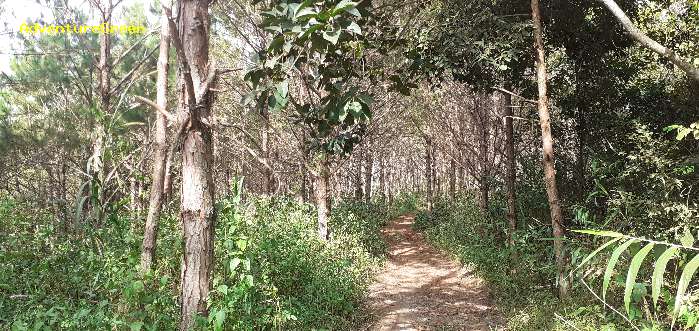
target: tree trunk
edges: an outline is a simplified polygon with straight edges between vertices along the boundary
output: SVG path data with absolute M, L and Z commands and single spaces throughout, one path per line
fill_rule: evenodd
M 478 104 L 476 111 L 479 117 L 479 121 L 478 122 L 480 127 L 479 134 L 479 159 L 480 166 L 479 183 L 480 197 L 479 201 L 481 209 L 485 212 L 488 210 L 489 200 L 489 178 L 490 174 L 489 155 L 489 124 L 490 124 L 488 112 Z
M 381 156 L 379 163 L 380 170 L 379 177 L 379 185 L 380 197 L 385 200 L 386 194 L 386 175 L 387 177 L 385 166 L 385 158 Z
M 449 191 L 450 197 L 453 201 L 455 199 L 456 191 L 456 162 L 452 159 L 450 160 L 449 179 Z
M 261 138 L 261 157 L 265 163 L 271 165 L 270 159 L 269 136 L 269 131 L 270 127 L 269 122 L 269 112 L 268 108 L 266 104 L 260 104 L 260 114 L 262 119 Z M 274 192 L 274 174 L 271 168 L 267 167 L 263 167 L 263 188 L 264 194 L 268 195 L 272 195 Z
M 162 112 L 156 111 L 156 123 L 154 145 L 154 153 L 152 173 L 152 183 L 150 192 L 148 213 L 145 226 L 141 257 L 141 272 L 145 273 L 150 270 L 155 259 L 158 225 L 158 221 L 162 207 L 165 184 L 165 175 L 168 149 L 167 144 L 167 120 Z M 167 110 L 167 96 L 169 64 L 168 59 L 169 55 L 170 35 L 167 16 L 163 14 L 161 18 L 161 24 L 159 54 L 157 65 L 156 100 L 157 105 L 163 110 Z
M 516 179 L 516 165 L 514 141 L 513 118 L 513 112 L 511 95 L 507 93 L 503 93 L 504 101 L 505 133 L 506 136 L 505 147 L 506 164 L 507 172 L 506 177 L 507 199 L 507 217 L 509 225 L 508 241 L 510 246 L 514 245 L 513 233 L 516 229 L 517 222 L 516 215 L 516 189 L 515 185 Z
M 576 183 L 577 192 L 576 197 L 579 202 L 584 202 L 587 184 L 585 177 L 586 161 L 585 148 L 588 134 L 587 130 L 586 115 L 589 109 L 588 101 L 582 91 L 586 91 L 587 90 L 584 84 L 586 77 L 581 77 L 582 71 L 579 64 L 575 66 L 576 93 L 576 127 L 575 127 L 578 139 L 576 149 L 577 147 L 577 157 L 574 175 Z
M 565 276 L 566 264 L 566 256 L 563 244 L 564 234 L 564 230 L 562 225 L 563 217 L 559 201 L 555 173 L 554 153 L 553 140 L 551 132 L 550 117 L 548 106 L 547 89 L 547 78 L 545 58 L 542 27 L 539 4 L 539 0 L 531 0 L 531 5 L 534 30 L 536 57 L 536 67 L 539 99 L 538 100 L 538 112 L 542 134 L 543 156 L 543 165 L 547 192 L 552 224 L 552 229 L 554 240 L 554 249 L 556 260 L 557 273 L 559 292 L 559 297 L 564 300 L 568 295 L 568 281 Z
M 213 123 L 210 95 L 206 94 L 199 100 L 190 100 L 192 93 L 187 91 L 186 70 L 181 66 L 178 72 L 179 104 L 180 113 L 189 114 L 190 120 L 185 130 L 182 151 L 182 174 L 181 219 L 184 232 L 184 250 L 181 277 L 181 330 L 188 330 L 192 328 L 197 314 L 208 315 L 206 300 L 210 291 L 213 262 L 213 233 L 216 214 L 214 207 L 215 195 L 215 187 L 212 175 L 213 158 L 212 131 L 211 127 L 205 123 Z M 208 12 L 210 0 L 180 0 L 177 18 L 178 31 L 185 59 L 189 64 L 193 85 L 198 89 L 214 68 L 209 68 L 209 32 L 210 22 Z M 196 102 L 195 109 L 189 109 L 193 101 Z
M 320 170 L 316 177 L 315 193 L 317 207 L 318 227 L 318 233 L 320 238 L 327 241 L 329 238 L 329 232 L 328 223 L 330 215 L 330 207 L 329 202 L 330 198 L 329 183 L 329 179 L 330 175 L 327 160 L 322 160 L 320 166 Z
M 439 171 L 439 162 L 437 148 L 433 144 L 432 153 L 432 171 L 433 185 L 435 189 L 433 189 L 433 196 L 440 197 L 442 192 L 441 183 L 441 179 Z
M 426 193 L 427 207 L 428 211 L 432 211 L 433 205 L 433 162 L 433 146 L 431 137 L 427 136 L 424 137 L 426 144 L 425 169 L 426 179 Z
M 365 201 L 368 205 L 371 201 L 372 190 L 373 170 L 373 159 L 371 151 L 367 150 L 365 155 L 366 157 L 364 167 L 365 165 L 364 174 L 365 177 L 364 182 L 364 195 Z
M 102 209 L 104 193 L 104 156 L 105 142 L 107 131 L 105 127 L 104 120 L 98 119 L 93 132 L 93 136 L 92 153 L 88 168 L 91 176 L 90 187 L 89 191 L 91 211 L 94 219 L 99 222 L 102 218 Z M 99 46 L 100 50 L 98 63 L 99 77 L 99 84 L 98 88 L 100 99 L 100 109 L 103 117 L 110 113 L 111 81 L 111 66 L 110 62 L 111 52 L 111 41 L 109 33 L 101 33 L 99 37 Z M 102 23 L 109 24 L 111 21 L 112 7 L 111 3 L 107 3 L 104 8 L 98 8 L 102 13 Z
M 362 154 L 358 153 L 355 159 L 354 186 L 355 184 L 354 196 L 355 200 L 359 201 L 363 198 L 362 177 Z
M 300 183 L 300 200 L 303 204 L 304 203 L 308 201 L 307 176 L 307 172 L 305 167 L 303 163 L 299 163 Z

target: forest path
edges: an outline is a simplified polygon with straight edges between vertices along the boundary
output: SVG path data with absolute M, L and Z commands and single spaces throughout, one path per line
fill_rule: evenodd
M 499 330 L 503 330 L 498 325 L 501 320 L 491 303 L 487 289 L 483 281 L 463 268 L 459 264 L 427 244 L 420 233 L 416 233 L 412 228 L 414 215 L 403 215 L 396 219 L 383 230 L 384 235 L 390 246 L 387 265 L 378 275 L 376 281 L 370 286 L 367 302 L 367 308 L 372 316 L 372 323 L 366 330 Z

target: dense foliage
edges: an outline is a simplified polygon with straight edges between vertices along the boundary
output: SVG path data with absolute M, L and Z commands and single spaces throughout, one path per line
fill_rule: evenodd
M 311 328 L 350 329 L 357 321 L 358 309 L 372 274 L 381 263 L 385 248 L 378 231 L 391 214 L 383 205 L 366 205 L 349 201 L 338 205 L 332 221 L 337 227 L 330 242 L 321 241 L 316 234 L 313 207 L 287 198 L 251 198 L 241 203 L 239 195 L 220 200 L 221 213 L 216 232 L 216 253 L 218 257 L 214 276 L 215 290 L 209 299 L 212 310 L 208 323 L 214 329 L 239 330 L 262 329 L 304 329 Z M 177 320 L 177 279 L 180 254 L 179 226 L 173 217 L 163 217 L 160 236 L 162 251 L 157 269 L 142 278 L 137 273 L 141 227 L 124 215 L 113 215 L 103 229 L 82 228 L 78 233 L 61 234 L 51 224 L 49 215 L 30 215 L 22 205 L 6 197 L 0 210 L 1 240 L 0 261 L 4 267 L 1 277 L 0 326 L 14 330 L 35 329 L 111 329 L 154 330 L 175 328 Z

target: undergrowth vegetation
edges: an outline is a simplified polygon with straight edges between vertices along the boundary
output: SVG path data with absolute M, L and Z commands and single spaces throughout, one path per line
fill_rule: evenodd
M 604 310 L 589 294 L 585 288 L 577 284 L 569 301 L 562 303 L 557 299 L 555 285 L 556 271 L 553 265 L 553 252 L 549 240 L 540 239 L 550 237 L 550 229 L 543 224 L 530 224 L 515 233 L 515 248 L 505 247 L 505 235 L 502 229 L 506 229 L 505 219 L 496 213 L 485 215 L 480 209 L 472 196 L 462 196 L 455 201 L 441 200 L 436 202 L 432 212 L 421 211 L 417 214 L 415 225 L 416 229 L 426 232 L 429 242 L 452 255 L 463 263 L 468 269 L 484 279 L 488 283 L 498 308 L 506 319 L 508 330 L 570 330 L 572 325 L 581 330 L 626 330 L 623 320 L 610 310 Z
M 314 207 L 285 197 L 263 198 L 251 197 L 242 202 L 238 193 L 219 201 L 220 214 L 216 225 L 214 285 L 209 299 L 210 311 L 208 319 L 199 318 L 199 328 L 218 330 L 303 329 L 351 329 L 358 321 L 358 309 L 373 272 L 380 266 L 386 248 L 378 231 L 393 214 L 383 203 L 367 204 L 349 201 L 338 203 L 334 208 L 332 241 L 326 242 L 318 239 Z M 0 328 L 16 330 L 81 330 L 92 329 L 163 330 L 176 329 L 179 312 L 177 298 L 179 290 L 180 228 L 175 218 L 170 216 L 161 218 L 157 268 L 141 277 L 137 269 L 140 250 L 141 222 L 124 215 L 114 215 L 102 227 L 90 227 L 77 224 L 69 232 L 51 226 L 51 215 L 32 215 L 18 202 L 5 197 L 0 204 L 0 307 Z

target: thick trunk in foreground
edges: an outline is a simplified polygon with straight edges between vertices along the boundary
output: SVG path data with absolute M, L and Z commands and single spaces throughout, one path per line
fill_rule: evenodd
M 208 123 L 212 123 L 211 102 L 209 95 L 198 97 L 202 100 L 191 100 L 193 93 L 187 91 L 187 70 L 181 66 L 178 72 L 179 108 L 182 116 L 188 114 L 190 119 L 189 124 L 185 129 L 182 150 L 182 175 L 181 218 L 184 234 L 184 250 L 181 275 L 181 317 L 180 330 L 192 329 L 197 314 L 207 315 L 206 300 L 210 291 L 213 261 L 213 228 L 215 219 L 214 198 L 215 188 L 212 175 L 213 157 L 212 130 Z M 177 26 L 184 56 L 189 63 L 193 86 L 198 89 L 209 75 L 209 58 L 209 17 L 208 12 L 209 0 L 180 0 L 179 5 Z M 197 104 L 191 109 L 192 101 Z
M 536 63 L 538 90 L 539 95 L 538 104 L 538 111 L 542 133 L 544 178 L 546 186 L 552 224 L 552 229 L 554 240 L 554 249 L 556 260 L 557 274 L 559 293 L 559 297 L 564 300 L 568 295 L 568 281 L 565 276 L 566 264 L 566 258 L 563 243 L 564 230 L 562 225 L 563 217 L 559 201 L 555 173 L 553 140 L 551 132 L 550 117 L 548 106 L 547 89 L 547 79 L 542 27 L 538 0 L 531 0 L 531 5 L 534 30 L 536 57 Z
M 155 259 L 158 225 L 158 221 L 162 207 L 168 147 L 167 146 L 167 120 L 162 112 L 156 111 L 156 123 L 154 145 L 154 155 L 152 173 L 152 184 L 150 193 L 148 213 L 145 226 L 141 257 L 141 272 L 145 273 L 150 270 Z M 167 18 L 163 13 L 161 20 L 161 24 L 159 54 L 157 65 L 156 100 L 157 105 L 163 110 L 167 109 L 167 98 L 168 76 L 169 62 L 168 64 L 170 36 Z
M 506 136 L 505 149 L 507 174 L 506 175 L 507 201 L 507 217 L 509 225 L 508 242 L 510 246 L 514 245 L 513 233 L 516 229 L 517 222 L 516 215 L 516 189 L 515 185 L 516 181 L 516 165 L 513 129 L 513 109 L 510 94 L 503 93 L 504 101 L 505 133 Z
M 318 233 L 320 238 L 324 240 L 329 240 L 329 232 L 328 223 L 330 215 L 330 206 L 329 202 L 330 198 L 329 181 L 330 176 L 328 162 L 324 160 L 321 163 L 319 171 L 316 177 L 315 194 L 317 210 L 318 226 Z

